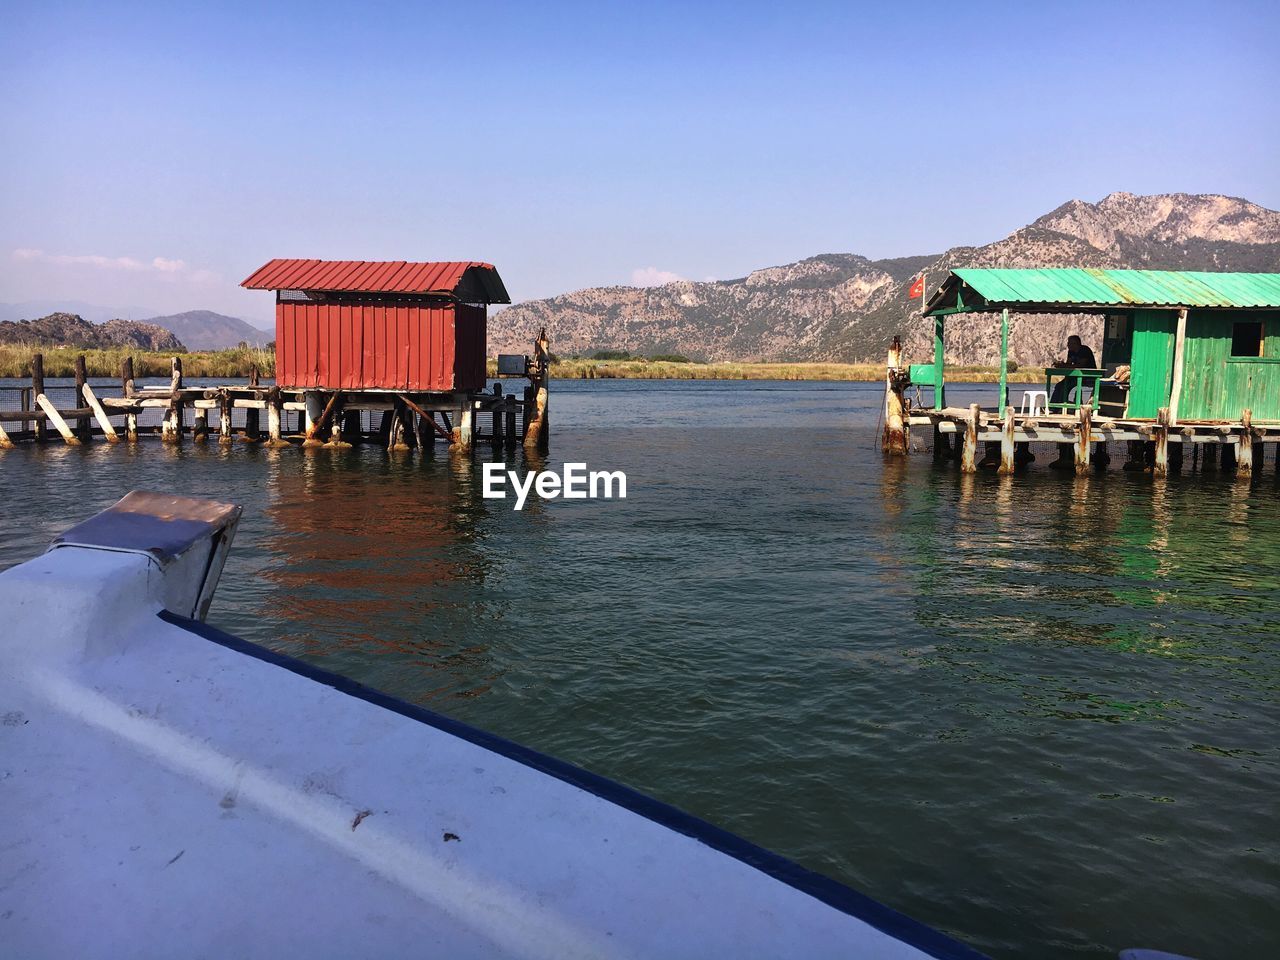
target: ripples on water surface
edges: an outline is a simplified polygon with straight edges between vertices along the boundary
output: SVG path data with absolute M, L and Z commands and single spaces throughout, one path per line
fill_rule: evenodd
M 599 381 L 553 385 L 553 467 L 565 459 L 628 472 L 627 501 L 531 502 L 522 513 L 481 497 L 479 467 L 432 456 L 208 445 L 20 449 L 1 454 L 0 566 L 33 556 L 58 531 L 138 486 L 243 502 L 246 513 L 210 622 L 626 782 L 861 889 L 998 957 L 1113 957 L 1116 949 L 1141 943 L 1209 959 L 1280 955 L 1280 770 L 1277 765 L 1280 610 L 1280 494 L 1272 458 L 1251 485 L 1209 472 L 1159 483 L 1118 471 L 1081 480 L 1035 467 L 1029 477 L 963 476 L 922 456 L 885 464 L 874 449 L 877 385 Z

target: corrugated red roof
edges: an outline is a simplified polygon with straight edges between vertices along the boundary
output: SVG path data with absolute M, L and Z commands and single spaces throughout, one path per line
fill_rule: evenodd
M 484 262 L 331 261 L 312 259 L 272 259 L 242 282 L 241 286 L 252 289 L 456 295 L 473 302 L 510 303 L 509 296 L 494 266 Z

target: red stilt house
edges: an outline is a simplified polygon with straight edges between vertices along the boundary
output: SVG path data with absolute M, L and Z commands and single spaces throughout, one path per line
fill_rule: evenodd
M 450 392 L 481 390 L 485 385 L 487 305 L 511 302 L 501 279 L 493 265 L 479 262 L 382 262 L 273 259 L 242 282 L 242 287 L 276 291 L 276 381 L 281 387 L 308 390 Z

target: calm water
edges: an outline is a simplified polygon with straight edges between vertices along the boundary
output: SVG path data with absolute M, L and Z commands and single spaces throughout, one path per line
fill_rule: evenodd
M 1125 946 L 1148 945 L 1209 959 L 1280 956 L 1280 492 L 1272 459 L 1251 485 L 1209 472 L 1158 483 L 1114 469 L 1105 476 L 964 477 L 921 456 L 886 464 L 874 449 L 878 385 L 592 381 L 554 384 L 552 467 L 567 459 L 628 472 L 627 501 L 532 502 L 522 513 L 480 496 L 479 464 L 451 462 L 446 453 L 389 457 L 382 452 L 143 445 L 24 448 L 1 454 L 0 567 L 33 556 L 58 531 L 138 486 L 239 501 L 246 514 L 210 619 L 217 625 L 626 782 L 839 879 L 999 957 L 1106 957 Z

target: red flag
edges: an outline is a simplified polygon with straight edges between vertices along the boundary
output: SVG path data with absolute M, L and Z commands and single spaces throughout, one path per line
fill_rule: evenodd
M 924 291 L 924 276 L 922 275 L 915 280 L 910 288 L 908 294 L 908 299 L 922 298 Z

